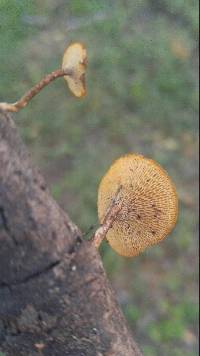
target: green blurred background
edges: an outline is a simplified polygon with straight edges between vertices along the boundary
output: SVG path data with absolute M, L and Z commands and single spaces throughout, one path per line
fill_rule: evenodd
M 56 81 L 39 94 L 26 109 L 15 115 L 19 129 L 32 154 L 33 161 L 40 167 L 55 198 L 81 228 L 88 238 L 88 228 L 97 223 L 96 197 L 99 181 L 114 159 L 128 152 L 137 152 L 157 160 L 169 173 L 176 184 L 180 202 L 179 222 L 172 234 L 162 243 L 145 251 L 141 256 L 129 259 L 117 256 L 105 242 L 101 249 L 104 265 L 134 336 L 145 355 L 168 355 L 172 356 L 197 355 L 198 349 L 197 324 L 198 320 L 197 259 L 198 236 L 197 231 L 198 149 L 198 81 L 197 76 L 198 56 L 198 6 L 196 0 L 75 0 L 71 1 L 63 0 L 0 0 L 0 101 L 15 101 L 45 74 L 60 66 L 64 49 L 71 41 L 82 41 L 88 49 L 89 64 L 87 74 L 88 95 L 83 100 L 72 98 L 63 79 Z

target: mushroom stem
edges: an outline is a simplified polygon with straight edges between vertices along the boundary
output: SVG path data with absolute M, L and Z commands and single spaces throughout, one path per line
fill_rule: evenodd
M 96 231 L 90 240 L 93 245 L 97 248 L 98 248 L 105 237 L 108 231 L 112 226 L 117 217 L 118 214 L 122 208 L 122 201 L 119 201 L 118 197 L 119 195 L 119 193 L 122 188 L 121 184 L 118 188 L 114 198 L 111 203 L 106 213 L 102 224 Z
M 32 98 L 36 95 L 46 86 L 51 82 L 60 77 L 68 75 L 69 76 L 73 74 L 72 71 L 68 70 L 58 69 L 48 74 L 42 79 L 19 99 L 17 102 L 13 103 L 8 103 L 4 102 L 0 103 L 0 109 L 5 110 L 3 111 L 17 112 L 26 106 Z
M 117 217 L 118 214 L 122 207 L 122 204 L 115 204 L 117 205 L 113 206 L 104 223 L 98 228 L 93 236 L 90 241 L 96 248 L 98 248 L 105 237 L 108 231 L 112 226 Z

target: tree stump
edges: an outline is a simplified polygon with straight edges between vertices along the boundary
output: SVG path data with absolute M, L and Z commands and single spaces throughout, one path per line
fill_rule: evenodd
M 116 301 L 115 296 L 105 274 L 99 254 L 90 242 L 83 240 L 80 231 L 54 200 L 51 196 L 44 180 L 39 171 L 32 164 L 26 149 L 20 138 L 13 120 L 6 112 L 0 112 L 0 351 L 7 356 L 32 355 L 107 356 L 132 356 L 141 354 L 129 331 L 125 320 Z

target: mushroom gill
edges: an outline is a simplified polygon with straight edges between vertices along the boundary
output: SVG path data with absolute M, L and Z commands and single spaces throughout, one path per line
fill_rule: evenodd
M 178 201 L 175 187 L 167 173 L 159 164 L 152 160 L 136 154 L 128 154 L 115 161 L 100 182 L 98 193 L 98 214 L 101 225 L 115 195 L 121 185 L 116 204 L 121 203 L 122 207 L 111 227 L 107 233 L 106 238 L 111 246 L 118 254 L 129 257 L 137 255 L 149 246 L 157 243 L 165 238 L 171 231 L 176 224 L 178 209 Z

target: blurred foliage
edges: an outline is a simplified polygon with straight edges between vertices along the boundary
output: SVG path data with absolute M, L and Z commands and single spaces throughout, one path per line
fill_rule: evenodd
M 145 355 L 197 355 L 197 349 L 197 223 L 197 196 L 198 98 L 197 58 L 198 38 L 198 6 L 195 0 L 140 0 L 136 1 L 92 0 L 55 1 L 0 0 L 0 101 L 14 101 L 46 73 L 60 66 L 64 47 L 71 41 L 77 40 L 84 42 L 88 50 L 89 61 L 88 72 L 88 96 L 82 100 L 72 99 L 63 80 L 56 81 L 36 97 L 25 110 L 15 116 L 25 141 L 29 146 L 34 159 L 40 166 L 55 197 L 82 229 L 88 238 L 91 226 L 97 225 L 96 197 L 99 180 L 113 160 L 127 152 L 139 152 L 156 160 L 167 169 L 176 184 L 180 200 L 180 211 L 177 227 L 166 241 L 146 251 L 142 255 L 130 260 L 117 256 L 105 242 L 101 248 L 104 263 L 126 317 Z

